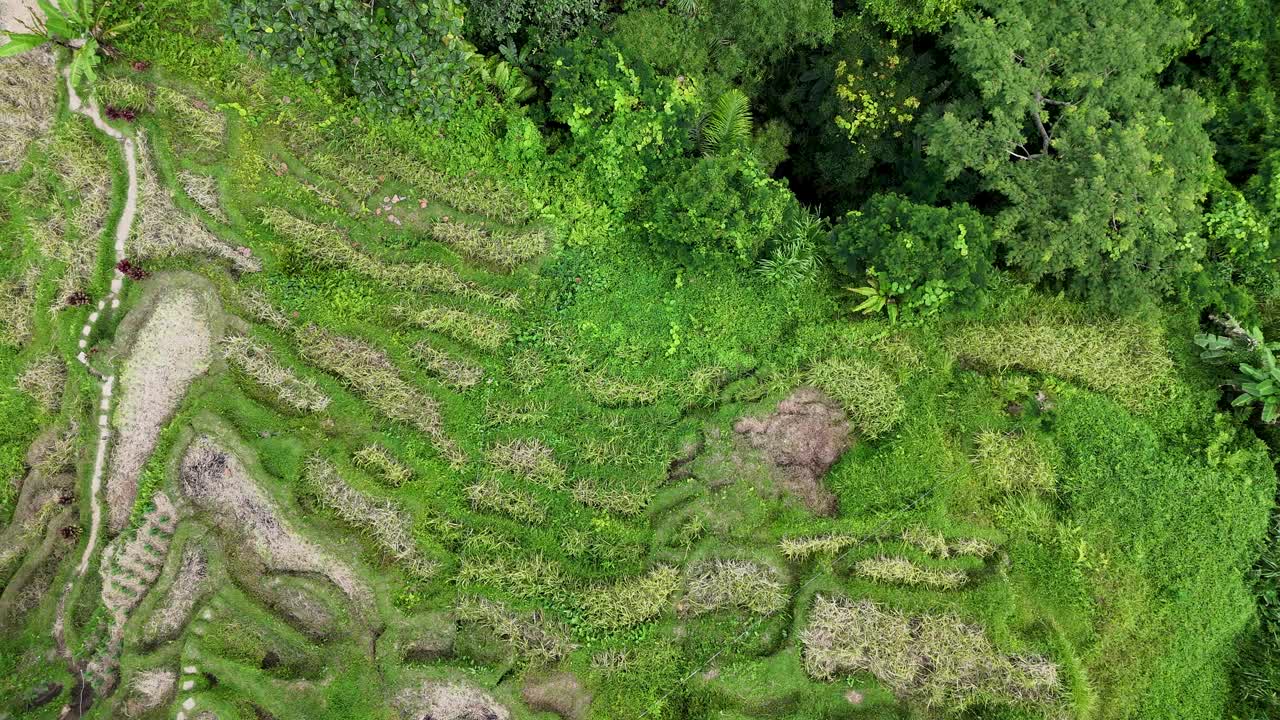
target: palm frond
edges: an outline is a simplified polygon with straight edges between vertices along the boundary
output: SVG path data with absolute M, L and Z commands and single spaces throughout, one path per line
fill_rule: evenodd
M 738 89 L 731 89 L 720 95 L 703 121 L 701 136 L 701 150 L 704 155 L 715 155 L 746 143 L 750 139 L 753 121 L 748 97 Z

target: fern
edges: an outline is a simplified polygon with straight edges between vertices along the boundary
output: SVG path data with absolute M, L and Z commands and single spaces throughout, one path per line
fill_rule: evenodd
M 745 144 L 750 138 L 753 121 L 747 96 L 738 89 L 730 89 L 719 96 L 711 110 L 704 118 L 701 125 L 701 151 L 705 156 L 713 156 Z

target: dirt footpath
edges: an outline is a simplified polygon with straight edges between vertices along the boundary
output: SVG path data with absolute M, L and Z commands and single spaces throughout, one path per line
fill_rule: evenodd
M 36 0 L 0 0 L 0 29 L 21 31 L 25 28 L 19 22 L 28 20 L 32 11 L 36 8 Z

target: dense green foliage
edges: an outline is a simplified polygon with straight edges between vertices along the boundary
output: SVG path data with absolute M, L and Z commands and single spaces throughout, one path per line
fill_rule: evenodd
M 366 4 L 357 0 L 337 0 L 333 2 L 304 2 L 296 0 L 238 0 L 232 2 L 228 23 L 236 40 L 313 80 L 333 80 L 374 108 L 385 111 L 405 111 L 436 119 L 447 114 L 468 88 L 468 63 L 472 53 L 462 37 L 462 7 L 454 0 L 398 0 Z
M 895 306 L 897 312 L 913 319 L 938 313 L 952 306 L 971 307 L 978 303 L 993 271 L 991 241 L 984 217 L 966 205 L 941 208 L 917 204 L 896 194 L 882 194 L 872 198 L 862 210 L 848 215 L 835 230 L 832 251 L 842 270 L 855 282 L 874 281 L 878 290 Z

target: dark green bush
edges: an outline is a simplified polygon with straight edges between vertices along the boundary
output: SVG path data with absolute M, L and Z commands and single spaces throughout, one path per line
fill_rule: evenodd
M 552 48 L 573 37 L 584 27 L 597 23 L 604 16 L 600 0 L 468 0 L 466 22 L 468 37 L 482 47 L 495 48 L 506 42 L 514 42 L 521 48 L 539 52 Z
M 309 81 L 336 78 L 343 88 L 377 110 L 413 113 L 432 118 L 447 116 L 468 85 L 468 61 L 475 53 L 462 36 L 462 7 L 452 0 L 384 0 L 369 7 L 359 0 L 326 0 L 318 3 L 301 0 L 232 0 L 228 22 L 237 42 L 303 74 Z
M 730 258 L 742 264 L 752 263 L 759 257 L 767 242 L 782 231 L 789 211 L 796 207 L 795 199 L 784 184 L 767 176 L 751 158 L 736 151 L 730 155 L 707 157 L 674 165 L 642 208 L 636 220 L 660 250 L 669 251 L 673 248 L 687 261 L 695 259 Z
M 918 204 L 896 194 L 888 193 L 874 196 L 861 211 L 850 213 L 834 231 L 832 251 L 837 266 L 860 286 L 872 282 L 905 316 L 933 314 L 950 306 L 968 307 L 980 304 L 992 266 L 992 243 L 986 223 L 979 213 L 964 203 L 944 208 Z

